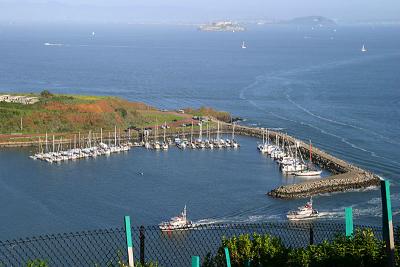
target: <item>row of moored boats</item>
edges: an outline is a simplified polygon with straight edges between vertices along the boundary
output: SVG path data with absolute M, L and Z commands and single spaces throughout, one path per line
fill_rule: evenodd
M 279 164 L 281 170 L 284 174 L 291 175 L 309 177 L 318 177 L 321 175 L 322 171 L 315 168 L 312 164 L 312 147 L 310 142 L 310 159 L 307 164 L 304 159 L 302 154 L 299 149 L 299 143 L 297 142 L 294 144 L 285 139 L 281 140 L 277 134 L 275 138 L 275 143 L 270 140 L 268 129 L 267 131 L 263 131 L 263 142 L 258 145 L 258 149 L 261 153 L 269 155 L 273 159 Z
M 124 152 L 130 150 L 132 144 L 129 142 L 121 143 L 120 139 L 117 139 L 116 134 L 112 145 L 111 142 L 110 137 L 107 145 L 103 140 L 101 135 L 99 140 L 94 139 L 90 132 L 88 138 L 85 138 L 86 141 L 85 144 L 77 143 L 74 137 L 74 144 L 70 144 L 67 148 L 63 147 L 65 145 L 62 139 L 56 141 L 54 135 L 52 142 L 52 147 L 50 147 L 46 133 L 46 138 L 43 145 L 39 138 L 39 152 L 29 157 L 35 160 L 40 160 L 51 163 L 57 163 L 65 161 L 75 160 L 87 158 L 95 158 L 99 156 L 107 156 L 114 153 Z
M 163 127 L 164 131 L 163 138 L 162 142 L 157 140 L 158 133 L 158 127 L 155 128 L 154 133 L 154 140 L 156 140 L 152 142 L 148 141 L 148 136 L 145 136 L 144 147 L 148 149 L 161 150 L 168 150 L 170 146 L 176 145 L 175 146 L 181 149 L 212 149 L 216 148 L 220 149 L 225 148 L 239 148 L 239 143 L 235 139 L 234 126 L 232 132 L 232 137 L 224 139 L 221 135 L 218 122 L 217 134 L 213 137 L 210 130 L 207 128 L 204 139 L 203 133 L 202 126 L 201 122 L 199 125 L 199 133 L 197 137 L 194 136 L 193 129 L 193 122 L 189 139 L 184 134 L 180 137 L 177 137 L 173 140 L 169 138 L 166 138 L 166 127 Z

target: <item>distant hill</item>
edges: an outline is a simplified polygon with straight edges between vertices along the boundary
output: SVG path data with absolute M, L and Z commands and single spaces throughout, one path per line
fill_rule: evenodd
M 295 18 L 291 20 L 284 22 L 284 24 L 298 25 L 301 26 L 336 26 L 337 24 L 332 20 L 331 19 L 320 16 L 306 16 L 308 17 L 303 17 Z

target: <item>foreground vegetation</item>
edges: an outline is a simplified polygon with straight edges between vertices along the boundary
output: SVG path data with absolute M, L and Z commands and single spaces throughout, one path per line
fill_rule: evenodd
M 273 266 L 283 266 L 302 267 L 333 266 L 353 267 L 360 266 L 364 267 L 375 266 L 386 266 L 385 244 L 380 240 L 376 238 L 371 230 L 357 230 L 352 237 L 338 236 L 331 242 L 326 241 L 320 244 L 314 245 L 310 245 L 305 248 L 294 248 L 286 247 L 279 238 L 272 237 L 269 235 L 261 235 L 257 234 L 236 236 L 228 239 L 223 239 L 222 244 L 215 257 L 208 255 L 202 266 L 207 267 L 226 266 L 225 259 L 224 248 L 228 247 L 231 259 L 231 263 L 233 267 L 246 266 L 260 266 L 264 267 Z M 398 260 L 398 253 L 396 250 L 396 259 Z

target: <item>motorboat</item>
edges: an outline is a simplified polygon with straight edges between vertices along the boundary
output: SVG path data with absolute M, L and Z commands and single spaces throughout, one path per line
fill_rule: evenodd
M 173 217 L 167 222 L 163 222 L 159 224 L 159 227 L 161 231 L 166 231 L 183 230 L 187 230 L 194 227 L 194 225 L 191 221 L 187 219 L 187 217 L 186 204 L 183 210 L 179 216 Z
M 317 170 L 305 169 L 307 170 L 298 171 L 293 174 L 296 176 L 306 176 L 304 177 L 311 176 L 320 176 L 322 172 L 321 170 Z
M 310 219 L 318 217 L 319 214 L 317 210 L 315 209 L 313 209 L 313 203 L 312 198 L 309 199 L 311 200 L 304 205 L 305 206 L 298 207 L 298 210 L 294 211 L 289 211 L 286 216 L 287 216 L 288 219 L 292 221 Z

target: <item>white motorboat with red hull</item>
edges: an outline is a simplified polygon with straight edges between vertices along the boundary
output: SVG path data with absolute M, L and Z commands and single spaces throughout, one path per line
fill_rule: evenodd
M 193 222 L 187 219 L 186 206 L 186 204 L 184 208 L 184 209 L 179 216 L 173 217 L 171 218 L 169 222 L 163 222 L 159 224 L 159 227 L 161 231 L 168 231 L 183 230 L 187 230 L 194 227 L 194 226 Z
M 310 201 L 306 203 L 307 204 L 301 207 L 298 207 L 298 210 L 294 211 L 289 211 L 287 215 L 287 218 L 292 221 L 310 219 L 318 217 L 319 214 L 317 210 L 315 209 L 313 209 L 313 205 L 312 198 L 310 198 Z

